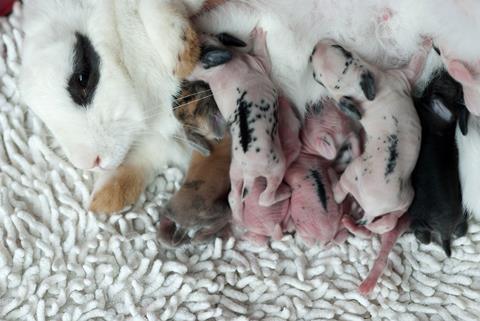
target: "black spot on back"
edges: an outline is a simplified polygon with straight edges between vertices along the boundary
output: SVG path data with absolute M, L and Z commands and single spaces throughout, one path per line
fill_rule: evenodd
M 251 111 L 252 103 L 247 102 L 245 99 L 247 93 L 245 90 L 241 95 L 237 101 L 237 108 L 239 120 L 239 124 L 240 130 L 239 136 L 241 145 L 245 154 L 249 150 L 249 146 L 252 140 L 253 129 L 249 127 L 249 123 L 248 121 Z
M 310 172 L 315 184 L 318 198 L 322 204 L 323 208 L 327 211 L 327 197 L 325 187 L 322 181 L 320 173 L 316 170 L 311 170 Z
M 396 135 L 390 135 L 387 137 L 388 143 L 388 150 L 389 154 L 387 162 L 387 165 L 385 173 L 385 177 L 386 177 L 391 174 L 392 174 L 396 166 L 398 157 L 398 136 Z
M 91 104 L 99 81 L 100 75 L 99 69 L 100 65 L 100 58 L 88 37 L 77 32 L 75 35 L 76 37 L 76 41 L 74 47 L 73 72 L 69 79 L 67 89 L 74 102 L 79 106 L 86 107 Z

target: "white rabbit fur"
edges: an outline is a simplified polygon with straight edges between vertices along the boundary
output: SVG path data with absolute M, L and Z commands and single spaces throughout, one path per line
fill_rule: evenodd
M 170 163 L 185 168 L 189 162 L 190 150 L 176 136 L 181 136 L 180 126 L 172 111 L 173 95 L 178 94 L 182 73 L 188 73 L 188 65 L 197 62 L 181 60 L 185 51 L 199 49 L 195 34 L 191 32 L 188 17 L 201 6 L 201 1 L 186 0 L 186 6 L 182 1 L 134 0 L 26 0 L 25 4 L 23 66 L 20 79 L 21 94 L 25 102 L 46 125 L 60 144 L 68 159 L 79 169 L 95 169 L 96 156 L 99 156 L 100 176 L 94 191 L 101 191 L 106 184 L 117 175 L 119 166 L 133 168 L 131 175 L 141 176 L 137 184 L 145 185 L 155 172 Z M 78 41 L 77 32 L 88 38 L 100 59 L 98 84 L 94 90 L 93 99 L 86 107 L 75 103 L 67 88 L 74 69 L 75 45 Z M 99 211 L 115 211 L 127 203 L 120 201 L 116 208 L 100 206 Z M 190 31 L 190 37 L 185 36 Z
M 457 145 L 459 153 L 459 166 L 460 180 L 462 188 L 462 201 L 467 212 L 478 220 L 480 220 L 480 166 L 478 161 L 480 158 L 480 117 L 470 115 L 468 123 L 468 134 L 464 137 L 457 126 L 456 137 Z
M 476 32 L 480 25 L 480 13 L 472 16 L 466 15 L 461 5 L 466 5 L 478 12 L 480 5 L 471 0 L 442 0 L 439 6 L 439 0 L 340 0 L 304 0 L 300 1 L 282 0 L 230 0 L 223 5 L 200 16 L 194 21 L 198 29 L 210 33 L 227 32 L 245 40 L 252 29 L 257 25 L 268 32 L 267 43 L 272 62 L 274 80 L 303 112 L 308 102 L 317 100 L 322 95 L 327 95 L 314 81 L 311 72 L 308 68 L 308 58 L 315 44 L 321 39 L 330 38 L 355 51 L 367 61 L 385 67 L 397 67 L 406 63 L 421 44 L 423 36 L 432 37 L 434 41 L 458 57 L 467 61 L 480 57 L 480 44 L 477 40 Z M 417 90 L 425 86 L 434 71 L 441 67 L 441 61 L 437 59 L 429 59 L 425 71 L 417 85 Z M 388 19 L 382 19 L 386 13 Z M 455 32 L 464 28 L 468 30 Z

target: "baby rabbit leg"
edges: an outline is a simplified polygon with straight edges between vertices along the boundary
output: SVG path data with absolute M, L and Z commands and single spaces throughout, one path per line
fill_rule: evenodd
M 394 212 L 382 215 L 381 217 L 366 226 L 368 229 L 374 233 L 379 234 L 383 234 L 388 232 L 395 228 L 397 224 L 398 219 L 403 213 L 403 211 L 399 212 Z
M 344 201 L 348 194 L 348 192 L 345 187 L 345 177 L 348 172 L 346 172 L 340 177 L 339 181 L 336 177 L 336 175 L 333 175 L 333 171 L 330 170 L 329 173 L 333 188 L 333 192 L 335 201 L 337 204 L 341 204 Z
M 130 165 L 122 165 L 111 173 L 105 174 L 96 182 L 89 210 L 96 213 L 103 213 L 110 214 L 121 211 L 123 208 L 136 202 L 146 185 L 146 172 L 144 168 L 140 166 Z
M 372 232 L 365 227 L 357 224 L 357 222 L 350 216 L 345 216 L 342 220 L 342 222 L 346 229 L 353 234 L 365 237 L 370 237 L 372 236 Z
M 403 217 L 398 221 L 397 225 L 394 229 L 387 233 L 381 235 L 381 247 L 380 251 L 368 276 L 361 284 L 359 288 L 359 292 L 365 295 L 367 295 L 372 292 L 376 285 L 386 266 L 389 254 L 393 248 L 397 240 L 409 227 L 410 223 L 410 219 L 407 215 L 403 215 Z
M 255 57 L 260 61 L 268 74 L 270 74 L 271 70 L 271 63 L 270 58 L 267 47 L 266 38 L 266 33 L 261 27 L 257 27 L 252 31 L 251 35 L 253 42 L 252 52 Z
M 266 246 L 269 240 L 269 237 L 262 235 L 257 234 L 250 232 L 248 232 L 243 235 L 243 239 L 244 239 L 253 243 L 260 246 Z
M 242 171 L 238 168 L 236 164 L 232 163 L 230 168 L 231 190 L 229 194 L 228 199 L 234 221 L 242 221 L 242 215 L 243 209 L 242 198 L 243 180 Z
M 339 230 L 335 236 L 334 241 L 334 243 L 340 245 L 344 243 L 348 237 L 349 235 L 348 230 L 344 228 L 343 228 Z
M 287 184 L 282 184 L 283 179 L 283 175 L 272 174 L 266 177 L 267 181 L 267 185 L 265 189 L 262 193 L 259 198 L 259 205 L 265 207 L 269 207 L 279 202 L 286 200 L 291 197 L 291 191 Z

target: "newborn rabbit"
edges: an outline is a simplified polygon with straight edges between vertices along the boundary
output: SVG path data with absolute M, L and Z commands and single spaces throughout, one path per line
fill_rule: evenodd
M 201 61 L 192 74 L 191 79 L 200 79 L 209 83 L 213 94 L 223 116 L 229 124 L 232 137 L 233 156 L 230 171 L 231 185 L 231 193 L 229 198 L 234 217 L 241 214 L 241 205 L 247 192 L 252 190 L 256 177 L 262 177 L 266 178 L 266 186 L 259 198 L 259 206 L 269 206 L 288 198 L 291 193 L 281 185 L 286 168 L 285 158 L 279 138 L 278 127 L 278 97 L 276 89 L 269 76 L 271 66 L 266 46 L 266 34 L 260 29 L 256 29 L 252 32 L 253 48 L 251 54 L 236 52 L 230 52 L 214 45 L 210 45 L 207 38 L 204 45 Z
M 270 237 L 276 240 L 281 239 L 284 231 L 288 229 L 289 225 L 289 221 L 290 199 L 285 199 L 267 207 L 259 205 L 259 197 L 266 187 L 266 180 L 263 178 L 256 178 L 251 189 L 246 191 L 243 204 L 240 205 L 240 212 L 233 215 L 233 219 L 234 230 L 241 233 L 242 237 L 258 244 L 263 245 L 267 243 Z M 301 124 L 300 120 L 294 108 L 285 97 L 279 97 L 279 133 L 282 149 L 285 155 L 286 166 L 287 168 L 297 159 L 300 152 L 301 146 L 299 135 Z M 286 185 L 282 188 L 288 189 Z
M 412 183 L 416 192 L 415 197 L 408 211 L 412 220 L 411 227 L 417 238 L 423 243 L 437 242 L 442 246 L 447 256 L 451 256 L 451 241 L 454 236 L 464 236 L 468 227 L 467 218 L 463 209 L 458 167 L 458 153 L 455 138 L 457 121 L 463 133 L 467 133 L 467 120 L 465 116 L 468 112 L 462 102 L 462 90 L 461 85 L 454 81 L 447 72 L 443 72 L 432 80 L 422 97 L 416 101 L 416 105 L 422 126 L 422 140 L 419 158 L 412 176 Z
M 173 98 L 179 90 L 180 83 L 195 67 L 200 52 L 198 38 L 187 17 L 195 12 L 189 11 L 182 1 L 148 1 L 108 0 L 101 1 L 53 0 L 26 1 L 24 23 L 25 37 L 20 85 L 23 100 L 46 125 L 59 143 L 70 162 L 79 169 L 96 171 L 100 176 L 95 185 L 90 209 L 96 212 L 113 213 L 136 201 L 145 186 L 157 171 L 169 163 L 185 168 L 188 163 L 190 150 L 183 142 L 175 137 L 181 133 L 181 126 L 175 118 L 171 109 Z
M 229 224 L 231 216 L 228 201 L 228 194 L 230 187 L 230 181 L 228 175 L 231 156 L 231 140 L 228 134 L 224 137 L 226 125 L 213 98 L 209 93 L 209 86 L 202 82 L 187 82 L 183 87 L 183 91 L 174 108 L 175 115 L 182 123 L 189 139 L 193 139 L 195 147 L 203 152 L 194 151 L 186 177 L 180 189 L 167 204 L 163 212 L 163 217 L 160 223 L 160 238 L 166 246 L 177 246 L 190 241 L 194 243 L 206 241 L 217 235 Z
M 416 113 L 410 93 L 412 85 L 420 73 L 427 55 L 427 48 L 430 44 L 426 41 L 421 51 L 415 55 L 405 69 L 383 71 L 363 61 L 354 53 L 348 51 L 331 40 L 319 41 L 312 54 L 311 61 L 314 70 L 313 77 L 321 86 L 325 87 L 339 102 L 340 107 L 351 116 L 360 118 L 366 137 L 364 153 L 349 164 L 334 189 L 335 197 L 338 202 L 343 201 L 350 193 L 364 210 L 364 215 L 359 222 L 355 222 L 352 217 L 344 217 L 343 222 L 351 232 L 367 235 L 374 233 L 381 234 L 382 247 L 368 276 L 359 287 L 360 293 L 367 294 L 373 290 L 386 265 L 389 253 L 400 235 L 407 230 L 410 223 L 410 217 L 405 215 L 401 217 L 409 207 L 414 197 L 414 193 L 410 178 L 419 154 L 421 134 L 420 122 Z
M 352 121 L 340 112 L 332 100 L 326 100 L 311 106 L 308 111 L 300 134 L 302 146 L 300 157 L 286 170 L 285 181 L 292 190 L 290 202 L 290 217 L 296 231 L 305 243 L 309 245 L 319 242 L 324 246 L 333 242 L 340 243 L 346 239 L 348 233 L 342 227 L 341 220 L 343 216 L 343 208 L 335 202 L 332 189 L 333 184 L 331 175 L 337 175 L 330 169 L 339 151 L 346 145 L 354 145 L 353 149 L 357 150 L 356 154 L 359 154 L 360 145 Z
M 480 58 L 474 63 L 468 63 L 458 60 L 446 57 L 446 55 L 442 53 L 442 57 L 447 70 L 451 77 L 452 77 L 462 85 L 465 105 L 472 114 L 476 116 L 480 116 Z
M 334 188 L 335 199 L 341 203 L 348 194 L 352 195 L 364 210 L 365 214 L 360 223 L 375 233 L 382 234 L 391 230 L 396 226 L 396 221 L 409 207 L 415 195 L 410 182 L 410 177 L 416 163 L 420 147 L 421 131 L 420 124 L 410 96 L 411 86 L 422 69 L 428 51 L 422 48 L 405 69 L 383 71 L 364 61 L 354 53 L 348 51 L 331 40 L 323 40 L 318 43 L 311 57 L 311 62 L 314 71 L 313 75 L 319 84 L 325 87 L 339 102 L 340 107 L 348 113 L 361 118 L 360 122 L 366 134 L 365 151 L 349 165 Z

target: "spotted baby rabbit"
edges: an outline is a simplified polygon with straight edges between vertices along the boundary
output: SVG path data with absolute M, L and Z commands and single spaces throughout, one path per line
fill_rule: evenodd
M 373 290 L 386 265 L 388 256 L 398 237 L 408 229 L 410 222 L 410 217 L 404 214 L 412 203 L 414 192 L 410 179 L 419 155 L 421 138 L 420 122 L 411 97 L 411 88 L 423 68 L 431 43 L 426 40 L 421 49 L 411 60 L 406 68 L 384 71 L 364 61 L 354 53 L 347 50 L 332 40 L 322 40 L 316 46 L 310 60 L 314 71 L 313 76 L 318 83 L 329 91 L 331 95 L 339 101 L 339 105 L 345 112 L 353 117 L 359 118 L 366 136 L 363 153 L 349 164 L 334 189 L 335 199 L 340 203 L 351 193 L 365 213 L 357 223 L 350 217 L 344 217 L 343 222 L 351 232 L 367 235 L 374 233 L 381 234 L 382 247 L 368 276 L 359 287 L 361 293 L 368 294 Z
M 185 82 L 182 93 L 174 106 L 174 113 L 183 125 L 188 139 L 193 141 L 195 149 L 184 181 L 180 189 L 168 203 L 163 211 L 163 217 L 160 223 L 160 238 L 166 246 L 177 246 L 189 242 L 195 243 L 207 241 L 221 232 L 229 224 L 231 216 L 228 201 L 228 195 L 230 188 L 230 180 L 228 176 L 231 154 L 231 140 L 229 134 L 225 131 L 226 125 L 213 98 L 209 93 L 209 86 L 202 82 Z
M 426 48 L 422 48 L 405 69 L 383 71 L 364 61 L 354 53 L 350 52 L 331 40 L 323 40 L 317 44 L 311 58 L 315 78 L 319 84 L 327 88 L 331 95 L 338 100 L 341 108 L 350 114 L 359 117 L 366 135 L 364 152 L 351 163 L 342 175 L 334 190 L 336 201 L 341 202 L 350 193 L 365 211 L 361 223 L 373 232 L 382 234 L 394 228 L 397 220 L 409 207 L 415 195 L 409 179 L 416 163 L 420 149 L 421 133 L 420 123 L 414 107 L 410 92 L 412 84 L 421 72 L 428 52 Z
M 336 203 L 333 194 L 333 181 L 331 176 L 336 174 L 331 168 L 338 153 L 345 146 L 349 145 L 357 156 L 360 152 L 360 144 L 357 129 L 353 122 L 338 109 L 333 100 L 327 99 L 313 104 L 308 110 L 300 133 L 302 146 L 300 155 L 287 170 L 284 181 L 292 188 L 292 194 L 290 202 L 290 217 L 296 231 L 306 244 L 312 245 L 317 242 L 323 245 L 329 245 L 333 243 L 342 243 L 346 238 L 348 233 L 342 226 L 343 206 Z M 293 126 L 293 122 L 288 126 Z
M 96 212 L 113 213 L 136 201 L 145 186 L 158 170 L 170 163 L 185 168 L 188 164 L 190 149 L 175 138 L 182 130 L 172 111 L 173 97 L 178 93 L 181 81 L 194 69 L 200 52 L 198 38 L 189 23 L 188 16 L 195 13 L 189 1 L 147 1 L 109 0 L 101 1 L 46 0 L 25 2 L 25 37 L 20 84 L 23 99 L 54 135 L 70 162 L 79 169 L 96 171 L 100 177 L 96 182 L 90 209 Z
M 278 94 L 269 76 L 270 68 L 270 62 L 266 46 L 266 34 L 260 29 L 255 29 L 252 33 L 253 49 L 251 54 L 227 50 L 217 43 L 212 43 L 208 37 L 203 45 L 203 52 L 200 63 L 193 72 L 191 78 L 204 80 L 209 83 L 216 102 L 223 116 L 229 124 L 232 137 L 232 162 L 230 170 L 231 186 L 230 203 L 234 216 L 241 214 L 243 201 L 248 191 L 252 189 L 256 177 L 264 177 L 266 181 L 266 187 L 259 197 L 259 206 L 269 206 L 288 198 L 290 194 L 285 185 L 281 185 L 286 168 L 285 158 L 279 138 L 278 127 Z
M 245 196 L 244 201 L 240 208 L 240 212 L 233 215 L 233 222 L 234 230 L 244 238 L 261 245 L 266 244 L 271 237 L 275 240 L 281 239 L 285 231 L 289 229 L 290 212 L 290 199 L 281 200 L 272 205 L 267 207 L 259 205 L 259 199 L 266 186 L 266 180 L 260 177 L 255 180 L 252 187 Z M 301 122 L 296 112 L 296 110 L 285 97 L 279 97 L 279 108 L 278 112 L 279 120 L 279 133 L 282 149 L 286 157 L 285 159 L 287 169 L 297 159 L 301 148 L 301 144 L 299 134 L 301 127 Z M 282 188 L 288 188 L 286 185 Z

